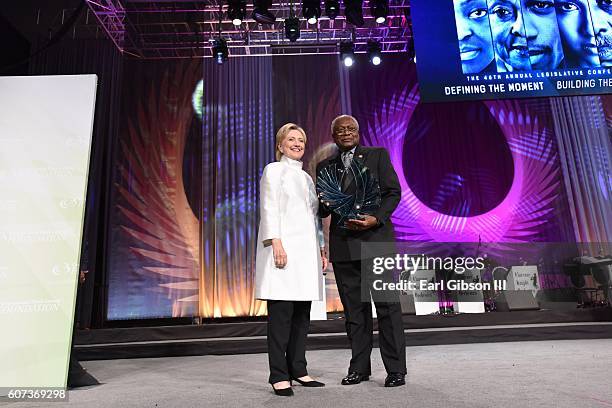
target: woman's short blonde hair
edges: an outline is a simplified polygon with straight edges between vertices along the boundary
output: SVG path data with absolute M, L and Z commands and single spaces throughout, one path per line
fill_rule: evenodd
M 293 123 L 287 123 L 281 127 L 278 131 L 276 135 L 275 154 L 277 162 L 278 160 L 279 162 L 283 155 L 279 149 L 279 147 L 290 132 L 290 131 L 295 130 L 301 134 L 304 139 L 304 143 L 306 144 L 307 138 L 305 131 L 299 126 Z

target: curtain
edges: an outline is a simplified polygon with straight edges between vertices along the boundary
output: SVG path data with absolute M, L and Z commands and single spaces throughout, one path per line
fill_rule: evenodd
M 256 242 L 258 223 L 258 202 L 259 180 L 264 166 L 274 160 L 274 144 L 275 130 L 273 126 L 272 61 L 270 57 L 236 58 L 219 67 L 211 58 L 203 62 L 203 140 L 202 155 L 203 193 L 202 248 L 203 258 L 200 281 L 200 316 L 205 317 L 260 315 L 265 313 L 265 303 L 254 300 Z
M 93 326 L 100 326 L 106 317 L 104 312 L 106 296 L 104 271 L 106 267 L 104 257 L 98 255 L 105 253 L 105 227 L 108 218 L 111 153 L 116 140 L 119 126 L 119 109 L 123 60 L 119 52 L 109 39 L 65 39 L 32 59 L 29 66 L 31 75 L 97 74 L 98 80 L 95 116 L 92 140 L 84 226 L 80 269 L 86 271 L 85 280 L 79 287 L 76 316 L 77 327 L 86 328 Z
M 593 256 L 612 253 L 609 245 L 612 235 L 612 145 L 601 98 L 594 96 L 579 97 L 550 98 L 554 122 L 555 132 L 561 158 L 561 163 L 573 225 L 577 242 L 588 243 L 583 249 Z

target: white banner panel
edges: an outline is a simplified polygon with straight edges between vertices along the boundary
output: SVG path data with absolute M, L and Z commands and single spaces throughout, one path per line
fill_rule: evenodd
M 0 387 L 66 387 L 76 293 L 94 110 L 97 78 L 94 74 L 73 76 L 0 77 L 0 328 L 3 332 L 0 347 Z

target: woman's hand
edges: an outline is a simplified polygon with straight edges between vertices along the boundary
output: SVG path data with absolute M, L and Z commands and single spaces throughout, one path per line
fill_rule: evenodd
M 321 255 L 322 265 L 322 269 L 324 272 L 327 268 L 329 263 L 327 258 L 326 256 L 325 249 L 323 248 L 321 248 Z
M 287 263 L 287 256 L 282 244 L 281 240 L 276 238 L 272 240 L 272 246 L 275 265 L 278 268 L 284 268 Z

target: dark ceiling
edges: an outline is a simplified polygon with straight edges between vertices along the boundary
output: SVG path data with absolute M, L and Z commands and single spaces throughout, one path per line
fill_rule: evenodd
M 389 0 L 389 14 L 384 24 L 376 23 L 370 12 L 369 0 L 363 0 L 364 26 L 356 27 L 348 23 L 344 15 L 344 2 L 341 0 L 341 13 L 334 21 L 324 15 L 324 1 L 320 0 L 323 14 L 315 24 L 309 24 L 302 15 L 301 2 L 292 4 L 296 15 L 300 20 L 300 38 L 295 42 L 290 42 L 284 35 L 284 20 L 290 15 L 290 3 L 282 1 L 273 1 L 270 10 L 276 17 L 274 24 L 262 25 L 252 19 L 253 4 L 251 0 L 247 1 L 247 15 L 240 26 L 234 26 L 227 16 L 227 3 L 223 1 L 221 15 L 219 0 L 200 1 L 132 0 L 86 0 L 84 9 L 65 35 L 75 38 L 110 38 L 123 53 L 138 58 L 182 58 L 211 56 L 212 41 L 220 35 L 228 42 L 230 56 L 239 56 L 285 54 L 310 54 L 337 53 L 337 43 L 343 40 L 354 40 L 357 52 L 365 52 L 368 40 L 380 41 L 383 52 L 410 52 L 412 39 L 408 0 Z M 51 37 L 63 27 L 80 4 L 80 0 L 20 0 L 3 4 L 0 14 L 33 45 Z

